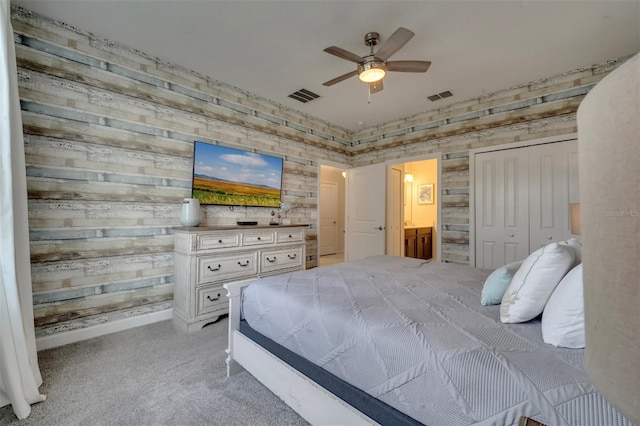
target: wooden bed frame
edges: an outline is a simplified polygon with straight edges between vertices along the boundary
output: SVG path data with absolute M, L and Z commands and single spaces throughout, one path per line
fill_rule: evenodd
M 226 360 L 228 376 L 246 370 L 281 399 L 302 417 L 313 425 L 319 424 L 378 425 L 376 422 L 299 372 L 239 332 L 242 290 L 255 280 L 224 284 L 229 302 L 229 330 L 227 356 Z

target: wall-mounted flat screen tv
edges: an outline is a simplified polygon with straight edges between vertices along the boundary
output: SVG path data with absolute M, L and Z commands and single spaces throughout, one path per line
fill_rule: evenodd
M 280 206 L 283 162 L 283 158 L 249 152 L 196 141 L 194 148 L 193 177 L 192 184 L 192 197 L 199 200 L 201 204 L 208 204 L 238 206 L 257 206 L 278 208 Z

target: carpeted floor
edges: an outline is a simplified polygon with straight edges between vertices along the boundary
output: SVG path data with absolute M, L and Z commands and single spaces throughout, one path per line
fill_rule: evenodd
M 19 423 L 10 405 L 0 408 L 0 425 L 16 424 L 23 425 L 176 425 L 307 425 L 305 421 L 250 375 L 245 372 L 226 378 L 225 351 L 227 344 L 227 318 L 190 335 L 177 331 L 169 320 L 39 352 L 39 360 L 43 381 L 40 391 L 47 395 L 47 401 L 32 405 L 32 415 Z

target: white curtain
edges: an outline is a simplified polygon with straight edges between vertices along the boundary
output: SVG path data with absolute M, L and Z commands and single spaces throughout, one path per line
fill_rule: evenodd
M 21 116 L 18 90 L 14 40 L 9 0 L 0 0 L 0 193 L 0 406 L 11 404 L 18 419 L 26 418 L 31 412 L 30 404 L 42 401 L 46 398 L 38 392 L 42 381 L 38 365 L 34 329 L 28 229 L 26 176 Z

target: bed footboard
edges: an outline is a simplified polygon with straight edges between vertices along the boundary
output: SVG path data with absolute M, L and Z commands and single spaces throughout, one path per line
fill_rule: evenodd
M 229 311 L 228 316 L 229 320 L 228 325 L 228 347 L 225 352 L 227 353 L 226 363 L 227 365 L 227 376 L 230 376 L 245 370 L 234 358 L 234 331 L 239 329 L 241 317 L 242 290 L 255 280 L 248 280 L 223 284 L 223 286 L 227 291 L 227 295 L 229 303 Z
M 241 316 L 242 291 L 254 280 L 229 283 L 222 285 L 226 289 L 229 302 L 229 331 L 226 363 L 228 376 L 236 374 L 246 370 L 262 383 L 311 424 L 339 424 L 362 425 L 379 425 L 377 423 L 280 360 L 239 332 Z

